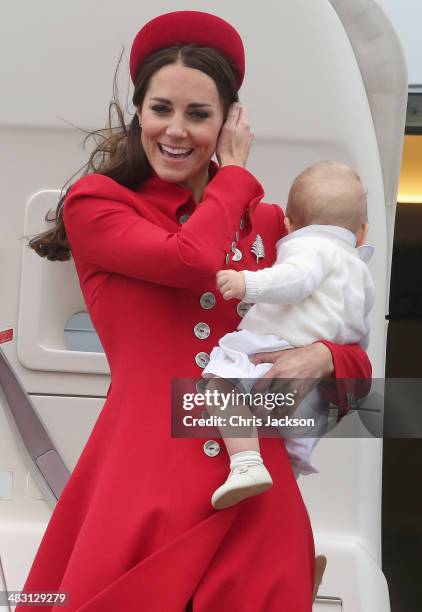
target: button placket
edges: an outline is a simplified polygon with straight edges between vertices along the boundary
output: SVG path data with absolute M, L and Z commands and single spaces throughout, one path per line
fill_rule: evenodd
M 218 442 L 213 440 L 209 440 L 204 443 L 203 448 L 205 454 L 209 457 L 213 457 L 217 456 L 220 452 L 220 446 Z
M 240 231 L 236 229 L 235 236 L 235 241 L 231 242 L 232 261 L 237 262 L 241 260 L 243 256 L 242 251 L 238 248 L 238 244 L 240 237 Z M 245 225 L 244 219 L 242 217 L 239 224 L 240 230 L 243 230 Z
M 195 355 L 195 362 L 197 366 L 203 369 L 207 366 L 210 360 L 210 357 L 208 353 L 204 352 L 200 352 Z
M 213 293 L 209 292 L 206 292 L 201 295 L 200 300 L 200 304 L 202 308 L 207 310 L 212 308 L 214 307 L 216 303 L 216 299 Z
M 252 304 L 244 302 L 239 302 L 237 305 L 236 309 L 239 316 L 243 318 L 247 312 L 248 312 L 252 305 Z
M 208 338 L 210 334 L 210 328 L 208 324 L 203 322 L 198 322 L 194 327 L 194 333 L 197 338 L 202 340 Z
M 205 379 L 201 379 L 196 382 L 195 387 L 197 392 L 202 394 L 205 392 L 207 384 L 207 380 Z

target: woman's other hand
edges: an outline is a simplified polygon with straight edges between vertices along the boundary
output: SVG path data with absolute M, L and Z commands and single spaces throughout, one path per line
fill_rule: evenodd
M 270 391 L 276 393 L 294 393 L 295 399 L 295 407 L 308 395 L 313 388 L 317 386 L 321 379 L 332 375 L 334 371 L 334 366 L 330 350 L 323 344 L 317 342 L 309 346 L 268 353 L 259 353 L 250 358 L 255 363 L 274 363 L 273 367 L 256 383 L 253 390 L 259 393 Z
M 218 272 L 216 276 L 217 280 L 217 287 L 225 300 L 228 300 L 234 298 L 242 299 L 245 294 L 246 287 L 243 273 L 233 270 L 223 270 Z
M 254 138 L 245 108 L 238 103 L 233 103 L 228 112 L 227 118 L 221 129 L 216 148 L 216 154 L 220 167 L 228 165 L 237 165 L 245 167 L 248 158 L 251 145 Z

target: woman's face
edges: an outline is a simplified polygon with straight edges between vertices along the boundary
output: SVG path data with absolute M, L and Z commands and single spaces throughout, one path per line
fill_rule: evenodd
M 155 173 L 165 181 L 178 183 L 192 190 L 198 201 L 208 180 L 208 164 L 214 152 L 223 120 L 223 109 L 217 87 L 213 79 L 201 71 L 176 64 L 170 64 L 160 69 L 152 77 L 142 105 L 138 112 L 142 127 L 141 141 L 147 157 Z

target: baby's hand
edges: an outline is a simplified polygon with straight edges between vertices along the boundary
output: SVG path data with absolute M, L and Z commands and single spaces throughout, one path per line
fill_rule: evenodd
M 246 289 L 243 273 L 233 270 L 222 270 L 217 273 L 217 287 L 220 291 L 226 301 L 233 298 L 243 299 Z

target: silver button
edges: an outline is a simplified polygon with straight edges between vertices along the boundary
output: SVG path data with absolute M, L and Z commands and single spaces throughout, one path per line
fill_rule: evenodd
M 205 352 L 200 352 L 196 354 L 195 359 L 196 364 L 201 368 L 205 368 L 208 364 L 210 360 L 210 356 Z
M 243 218 L 240 220 L 240 224 L 239 225 L 241 230 L 243 230 L 245 226 L 245 220 Z
M 207 323 L 201 322 L 196 324 L 194 328 L 194 332 L 195 336 L 199 339 L 205 339 L 209 337 L 210 333 L 210 328 Z
M 235 234 L 235 238 L 238 243 L 239 240 L 240 234 L 238 230 L 237 230 Z
M 210 457 L 214 457 L 218 455 L 220 451 L 220 446 L 218 442 L 213 440 L 209 440 L 204 443 L 203 448 L 205 454 Z
M 184 224 L 190 217 L 190 215 L 188 214 L 184 214 L 179 217 L 179 222 L 180 224 Z
M 207 384 L 207 380 L 203 379 L 201 379 L 197 381 L 195 386 L 198 393 L 202 394 L 205 392 Z
M 247 303 L 243 302 L 239 302 L 237 306 L 237 312 L 240 317 L 244 317 L 244 315 L 248 312 L 252 305 L 252 304 Z
M 200 300 L 201 307 L 204 309 L 210 309 L 214 307 L 216 303 L 216 299 L 212 292 L 206 292 L 201 295 Z
M 225 261 L 226 265 L 229 263 L 230 259 L 230 254 L 228 253 L 226 253 Z
M 234 252 L 237 246 L 236 242 L 233 241 L 231 244 L 231 248 L 232 252 Z
M 235 248 L 233 252 L 232 260 L 235 262 L 237 262 L 241 260 L 243 256 L 241 251 L 237 248 Z

